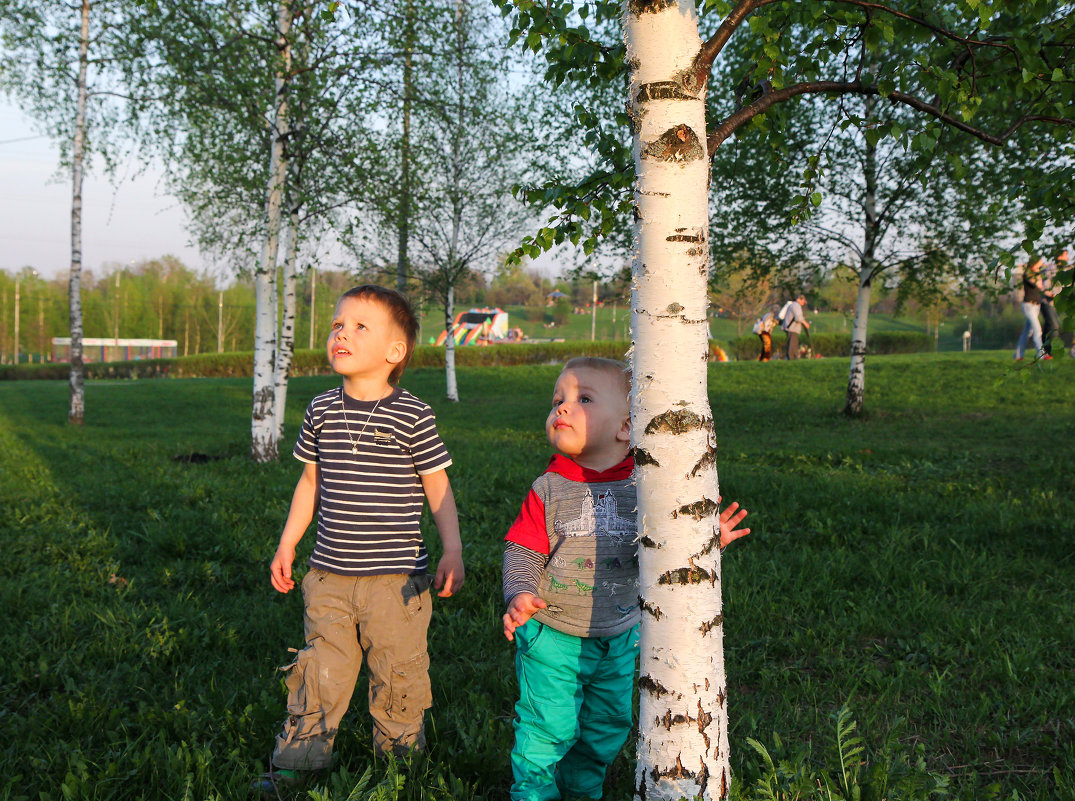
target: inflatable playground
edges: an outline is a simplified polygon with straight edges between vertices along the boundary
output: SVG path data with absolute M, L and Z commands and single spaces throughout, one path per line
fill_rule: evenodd
M 463 346 L 475 344 L 482 345 L 503 341 L 508 337 L 508 314 L 500 308 L 474 308 L 457 314 L 454 320 L 451 334 L 456 345 Z M 434 343 L 439 346 L 444 345 L 448 336 L 448 331 L 441 331 Z

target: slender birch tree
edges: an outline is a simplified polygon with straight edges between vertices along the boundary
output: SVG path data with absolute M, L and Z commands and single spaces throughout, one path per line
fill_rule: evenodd
M 628 0 L 622 6 L 625 47 L 586 26 L 592 6 L 501 0 L 501 5 L 515 12 L 515 37 L 528 48 L 547 52 L 550 78 L 600 81 L 628 73 L 633 165 L 595 170 L 580 182 L 530 195 L 561 210 L 548 226 L 523 242 L 519 252 L 534 255 L 556 243 L 581 238 L 590 243 L 614 225 L 624 206 L 622 173 L 629 173 L 636 228 L 632 322 L 632 421 L 639 503 L 642 636 L 637 797 L 646 799 L 725 798 L 729 793 L 728 716 L 722 641 L 716 441 L 706 393 L 705 342 L 698 323 L 705 320 L 705 279 L 709 260 L 708 157 L 745 126 L 778 123 L 781 104 L 806 95 L 875 97 L 912 109 L 926 121 L 918 145 L 933 150 L 942 125 L 1001 147 L 1027 127 L 1049 126 L 1070 151 L 1075 123 L 1069 110 L 1075 71 L 1071 47 L 1073 20 L 1068 3 L 1031 1 L 1016 11 L 1004 3 L 969 2 L 925 8 L 916 3 L 835 0 L 707 2 L 712 32 L 704 41 L 698 34 L 695 4 L 689 0 Z M 737 84 L 719 86 L 723 109 L 706 86 L 715 62 L 733 36 L 752 40 L 750 72 Z M 896 40 L 917 45 L 885 74 L 870 73 L 857 53 L 879 51 Z M 822 51 L 846 55 L 834 73 Z M 596 20 L 608 19 L 608 4 L 598 3 Z M 898 138 L 903 134 L 890 125 L 882 134 Z M 614 159 L 617 150 L 608 146 L 599 156 Z M 1038 202 L 1042 215 L 1056 208 Z
M 363 71 L 381 58 L 364 27 L 328 13 L 330 5 L 313 0 L 251 0 L 227 7 L 204 0 L 181 0 L 168 4 L 155 4 L 140 25 L 141 39 L 167 77 L 168 90 L 147 114 L 158 122 L 157 144 L 176 167 L 171 186 L 189 208 L 203 249 L 221 254 L 241 273 L 253 276 L 257 301 L 251 419 L 251 455 L 258 463 L 278 459 L 297 308 L 294 287 L 299 256 L 308 231 L 322 228 L 333 212 L 363 190 L 362 165 L 355 157 L 357 131 L 362 127 L 362 94 L 373 82 Z
M 400 82 L 381 95 L 380 110 L 387 120 L 401 120 L 401 126 L 384 126 L 369 147 L 371 169 L 379 170 L 383 179 L 370 182 L 370 194 L 358 204 L 350 242 L 364 264 L 382 273 L 393 267 L 382 254 L 392 252 L 386 245 L 396 237 L 399 257 L 407 259 L 411 292 L 431 298 L 444 313 L 444 329 L 450 332 L 455 318 L 455 288 L 471 272 L 491 272 L 499 254 L 518 239 L 533 214 L 512 196 L 512 185 L 535 174 L 530 159 L 544 148 L 535 132 L 538 108 L 526 90 L 526 76 L 519 71 L 512 77 L 506 50 L 493 37 L 501 24 L 485 5 L 466 0 L 450 0 L 417 6 L 412 1 L 405 6 L 415 17 L 416 30 L 405 26 L 398 32 Z M 453 337 L 446 337 L 446 394 L 449 400 L 459 400 Z
M 85 415 L 83 359 L 82 263 L 82 182 L 94 155 L 100 156 L 108 173 L 121 144 L 121 133 L 128 130 L 122 75 L 139 69 L 140 58 L 128 48 L 125 30 L 132 6 L 122 0 L 80 0 L 75 4 L 46 4 L 15 0 L 0 0 L 0 38 L 7 55 L 0 67 L 0 90 L 12 97 L 60 147 L 61 163 L 69 168 L 71 177 L 70 240 L 71 259 L 68 280 L 69 325 L 71 338 L 68 423 L 81 426 Z

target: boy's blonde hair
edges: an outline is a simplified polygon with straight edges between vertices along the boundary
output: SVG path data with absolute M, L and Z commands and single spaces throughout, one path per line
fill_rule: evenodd
M 622 381 L 625 396 L 629 396 L 632 378 L 632 372 L 629 366 L 623 361 L 600 357 L 581 356 L 572 358 L 564 364 L 562 370 L 577 368 L 591 369 L 618 375 Z

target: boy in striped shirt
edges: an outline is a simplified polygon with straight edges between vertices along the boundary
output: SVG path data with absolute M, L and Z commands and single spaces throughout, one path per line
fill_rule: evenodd
M 288 717 L 276 740 L 271 771 L 255 781 L 255 788 L 271 796 L 279 784 L 293 783 L 302 772 L 330 767 L 334 737 L 349 704 L 364 657 L 369 667 L 369 703 L 375 752 L 401 755 L 424 746 L 424 712 L 431 704 L 426 635 L 431 613 L 429 559 L 419 527 L 424 501 L 428 500 L 444 548 L 432 584 L 444 598 L 462 588 L 464 577 L 457 512 L 446 469 L 452 463 L 428 405 L 396 385 L 414 349 L 418 325 L 411 307 L 400 293 L 372 284 L 349 289 L 338 301 L 327 344 L 328 363 L 343 378 L 342 385 L 315 397 L 308 407 L 293 456 L 305 463 L 270 570 L 271 585 L 282 594 L 293 589 L 292 570 L 296 547 L 317 511 L 316 543 L 302 584 L 306 646 L 288 668 Z

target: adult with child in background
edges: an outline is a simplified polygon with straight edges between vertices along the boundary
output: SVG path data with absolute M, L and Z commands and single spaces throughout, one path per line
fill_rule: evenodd
M 799 335 L 804 329 L 809 329 L 810 323 L 805 319 L 803 308 L 807 302 L 804 294 L 800 293 L 795 300 L 785 305 L 782 327 L 787 335 L 787 341 L 785 347 L 785 355 L 787 359 L 800 359 Z
M 1043 260 L 1039 259 L 1024 268 L 1022 280 L 1023 298 L 1021 306 L 1024 317 L 1024 325 L 1016 346 L 1014 357 L 1015 361 L 1022 361 L 1025 356 L 1028 337 L 1033 341 L 1035 358 L 1052 359 L 1051 355 L 1043 352 L 1042 327 L 1039 318 L 1041 307 L 1043 284 L 1041 269 Z
M 772 330 L 776 327 L 778 320 L 778 307 L 774 306 L 760 318 L 756 322 L 753 330 L 759 337 L 761 346 L 758 360 L 766 362 L 772 359 Z
M 515 662 L 520 690 L 511 760 L 514 781 L 509 794 L 513 801 L 601 798 L 606 772 L 632 729 L 632 700 L 639 630 L 636 492 L 632 479 L 633 461 L 630 450 L 629 372 L 623 363 L 609 359 L 582 357 L 569 360 L 556 381 L 545 433 L 558 453 L 532 486 L 518 516 L 507 534 L 502 583 L 507 610 L 502 619 L 505 637 L 517 643 Z M 719 515 L 721 549 L 750 530 L 735 528 L 748 513 L 733 503 Z
M 367 660 L 374 753 L 402 755 L 424 746 L 424 715 L 431 702 L 426 635 L 431 615 L 429 560 L 419 527 L 424 503 L 427 499 L 444 549 L 432 583 L 446 598 L 463 587 L 464 571 L 456 506 L 446 470 L 451 462 L 428 405 L 396 385 L 413 352 L 419 326 L 409 303 L 397 291 L 367 284 L 345 292 L 338 301 L 327 342 L 327 359 L 343 385 L 320 394 L 309 403 L 293 455 L 304 464 L 269 573 L 273 588 L 285 594 L 295 587 L 292 571 L 296 547 L 317 511 L 316 540 L 303 583 L 305 646 L 287 669 L 288 715 L 276 740 L 270 771 L 255 781 L 252 789 L 275 798 L 281 785 L 301 783 L 306 773 L 330 767 L 335 736 L 352 697 L 363 659 Z

